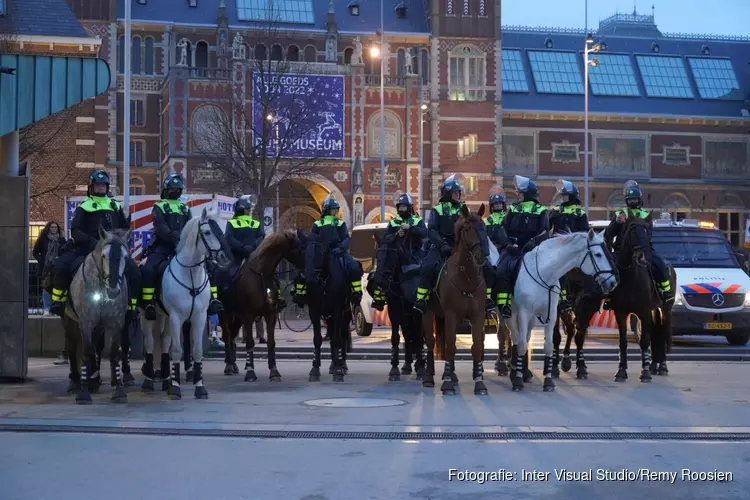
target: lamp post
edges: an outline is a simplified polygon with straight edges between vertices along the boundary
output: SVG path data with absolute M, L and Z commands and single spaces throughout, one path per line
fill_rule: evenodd
M 429 115 L 428 106 L 423 103 L 420 107 L 420 117 L 419 140 L 419 161 L 418 184 L 418 210 L 421 217 L 424 212 L 423 199 L 423 178 L 424 158 L 423 154 L 424 140 L 424 133 L 423 129 L 425 121 L 425 117 Z
M 131 51 L 132 47 L 131 34 L 131 0 L 125 0 L 125 9 L 124 60 L 124 79 L 123 140 L 123 210 L 126 216 L 126 218 L 129 214 L 130 202 L 130 127 L 131 112 L 130 108 L 131 92 Z
M 589 185 L 589 137 L 588 114 L 589 75 L 589 66 L 596 67 L 598 63 L 597 58 L 589 59 L 589 53 L 594 52 L 598 52 L 601 48 L 599 44 L 594 44 L 592 34 L 588 34 L 586 40 L 584 50 L 584 195 L 585 199 L 584 203 L 586 212 L 589 213 L 589 196 L 590 192 Z

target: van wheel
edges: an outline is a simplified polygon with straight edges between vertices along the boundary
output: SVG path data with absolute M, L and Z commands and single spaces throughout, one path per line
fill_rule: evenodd
M 750 339 L 750 332 L 744 332 L 742 333 L 738 333 L 727 335 L 725 336 L 730 345 L 737 346 L 744 346 Z
M 357 305 L 355 309 L 354 314 L 354 320 L 355 330 L 358 336 L 363 337 L 368 337 L 372 334 L 373 326 L 371 323 L 367 323 L 365 316 L 362 310 L 361 306 Z

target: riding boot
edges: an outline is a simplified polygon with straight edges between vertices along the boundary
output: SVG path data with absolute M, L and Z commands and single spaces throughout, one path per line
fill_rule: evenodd
M 283 310 L 287 305 L 287 304 L 284 298 L 283 298 L 280 290 L 277 290 L 277 297 L 276 301 L 278 310 Z
M 306 302 L 306 298 L 307 290 L 306 284 L 299 279 L 295 281 L 295 288 L 294 293 L 292 299 L 293 303 L 300 307 L 304 307 Z
M 155 307 L 153 299 L 146 303 L 144 310 L 144 315 L 146 320 L 150 321 L 154 321 L 157 319 Z
M 486 291 L 486 311 L 489 312 L 493 311 L 495 309 L 495 305 L 493 300 L 492 297 L 492 288 L 487 288 Z
M 563 312 L 569 312 L 572 308 L 572 307 L 567 295 L 567 290 L 562 289 L 560 293 L 560 298 L 558 308 Z
M 417 288 L 416 297 L 417 299 L 414 305 L 414 309 L 421 314 L 425 314 L 427 312 L 429 295 L 431 286 L 429 285 L 425 286 L 421 286 L 421 285 Z
M 51 296 L 52 300 L 49 310 L 50 314 L 59 316 L 63 317 L 64 312 L 68 293 L 67 289 L 62 289 L 53 287 Z
M 210 316 L 224 311 L 222 303 L 218 299 L 218 288 L 213 284 L 210 288 L 211 292 L 211 300 L 208 307 L 207 314 Z

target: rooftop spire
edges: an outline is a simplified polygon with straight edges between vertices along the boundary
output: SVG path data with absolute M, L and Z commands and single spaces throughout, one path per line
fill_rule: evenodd
M 328 12 L 329 14 L 333 14 L 335 13 L 334 8 L 334 2 L 333 0 L 329 0 L 329 8 Z

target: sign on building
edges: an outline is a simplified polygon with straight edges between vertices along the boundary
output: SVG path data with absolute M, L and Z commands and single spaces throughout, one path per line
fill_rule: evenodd
M 344 77 L 339 75 L 271 74 L 254 72 L 253 77 L 253 119 L 254 139 L 257 145 L 266 139 L 268 155 L 275 155 L 280 143 L 283 149 L 282 156 L 300 158 L 344 158 Z
M 744 240 L 744 248 L 750 248 L 750 216 L 746 221 L 745 235 Z

